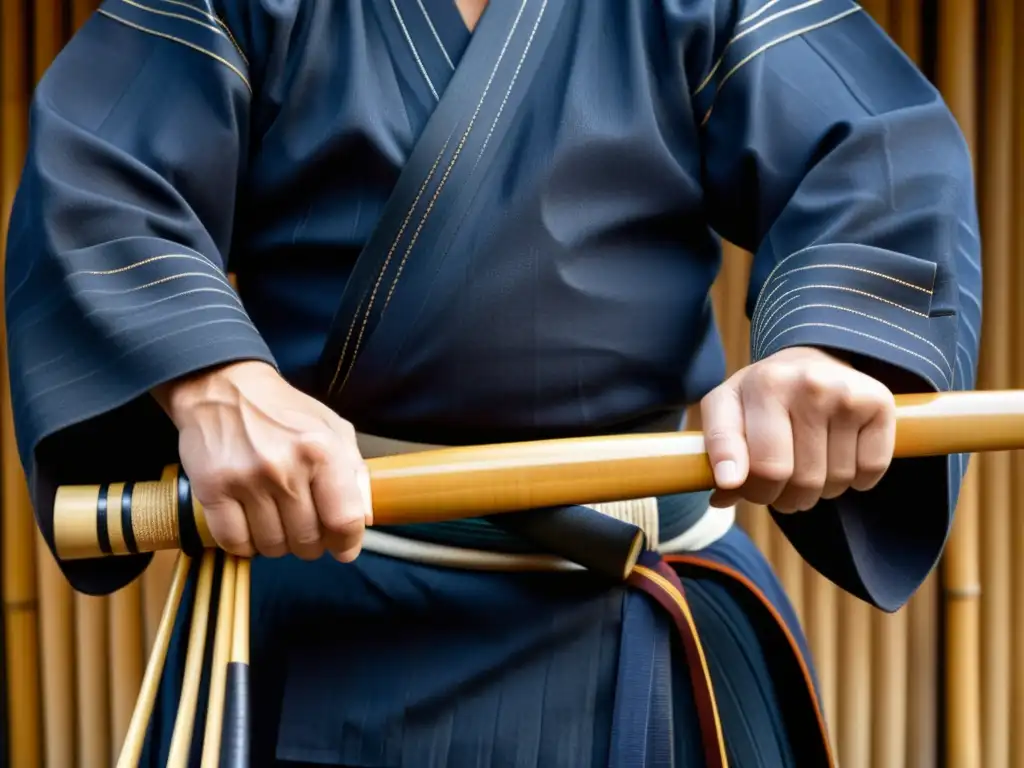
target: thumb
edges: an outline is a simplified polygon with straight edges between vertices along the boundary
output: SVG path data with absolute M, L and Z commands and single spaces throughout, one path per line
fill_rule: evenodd
M 717 488 L 721 490 L 734 490 L 742 486 L 746 481 L 749 469 L 749 456 L 746 443 L 744 414 L 738 381 L 729 380 L 717 387 L 702 400 L 701 412 L 705 446 L 712 467 Z

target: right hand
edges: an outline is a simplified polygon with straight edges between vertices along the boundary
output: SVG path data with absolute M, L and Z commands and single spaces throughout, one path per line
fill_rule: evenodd
M 352 425 L 320 402 L 291 387 L 269 364 L 242 361 L 164 385 L 152 393 L 179 430 L 179 456 L 197 499 L 202 503 L 211 535 L 222 549 L 235 555 L 278 557 L 291 553 L 305 560 L 317 559 L 327 550 L 342 563 L 353 560 L 360 550 L 364 527 L 372 523 L 372 504 L 368 471 L 358 449 Z

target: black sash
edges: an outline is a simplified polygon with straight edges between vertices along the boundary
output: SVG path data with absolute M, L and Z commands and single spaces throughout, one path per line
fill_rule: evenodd
M 573 0 L 503 0 L 488 4 L 462 58 L 418 140 L 375 229 L 358 258 L 329 331 L 319 364 L 320 391 L 325 402 L 336 404 L 360 354 L 378 328 L 394 290 L 410 262 L 444 259 L 446 243 L 463 223 L 468 207 L 513 119 L 527 101 L 536 75 L 541 71 L 544 54 Z M 573 506 L 492 516 L 491 522 L 548 550 L 621 582 L 644 543 L 641 529 L 584 507 Z

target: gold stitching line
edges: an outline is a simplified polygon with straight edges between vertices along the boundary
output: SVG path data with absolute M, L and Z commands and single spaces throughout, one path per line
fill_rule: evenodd
M 97 12 L 117 22 L 141 32 L 172 41 L 206 55 L 219 62 L 237 75 L 242 81 L 248 91 L 252 94 L 252 88 L 246 76 L 230 62 L 218 55 L 187 40 L 165 33 L 151 29 L 130 21 L 101 8 Z
M 930 340 L 901 326 L 870 314 L 839 305 L 823 303 L 812 303 L 798 306 L 790 310 L 778 318 L 776 322 L 764 330 L 764 334 L 769 334 L 780 323 L 786 318 L 797 312 L 805 309 L 820 308 L 826 308 L 839 311 L 846 311 L 875 321 L 901 331 L 932 347 L 939 355 L 949 370 L 949 375 L 945 377 L 947 381 L 953 376 L 952 366 L 942 351 Z M 755 356 L 759 356 L 756 344 L 755 346 Z M 767 345 L 760 345 L 761 353 Z
M 769 0 L 765 5 L 754 11 L 744 18 L 742 18 L 738 23 L 738 27 L 755 19 L 767 10 L 781 1 L 779 0 Z
M 371 307 L 387 268 L 393 256 L 422 195 L 433 177 L 439 164 L 445 153 L 450 140 L 450 135 L 435 160 L 411 205 L 391 246 L 375 283 L 369 299 Z M 362 302 L 360 302 L 349 329 L 339 357 L 335 373 L 328 388 L 329 393 L 333 389 L 339 375 L 352 334 L 359 318 Z M 368 318 L 369 308 L 366 313 Z
M 814 6 L 824 1 L 822 0 L 807 0 L 801 4 L 785 9 L 766 18 L 754 25 L 736 34 L 727 42 L 714 66 L 693 94 L 694 98 L 700 94 L 712 80 L 715 73 L 720 69 L 731 46 L 745 37 L 766 25 L 790 14 Z M 745 23 L 741 20 L 740 24 Z
M 217 276 L 204 272 L 185 272 L 163 277 L 129 289 L 120 290 L 86 289 L 75 291 L 76 294 L 92 294 L 115 295 L 122 295 L 138 291 L 168 282 L 174 280 L 189 277 L 201 277 L 215 280 L 217 282 L 224 284 Z
M 821 263 L 794 267 L 778 275 L 776 279 L 780 279 L 795 272 L 819 268 L 831 268 L 852 270 L 888 280 L 906 287 L 920 291 L 929 295 L 933 295 L 933 291 L 929 289 L 884 273 L 857 266 L 834 263 Z
M 708 686 L 708 690 L 712 705 L 719 751 L 723 766 L 728 766 L 723 729 L 710 669 L 693 615 L 687 602 L 676 586 L 656 571 L 640 564 L 634 566 L 633 570 L 640 575 L 649 579 L 659 586 L 667 593 L 683 614 L 692 634 Z
M 515 70 L 508 88 L 481 148 L 477 158 L 477 165 L 482 158 L 499 121 L 520 73 L 524 62 L 529 53 L 533 40 L 542 20 L 549 0 L 543 0 L 542 6 Z
M 821 22 L 788 33 L 760 47 L 738 62 L 719 82 L 716 88 L 714 100 L 699 125 L 703 127 L 709 120 L 718 97 L 725 83 L 740 69 L 752 60 L 769 49 L 788 40 L 829 25 L 863 9 L 857 6 Z
M 926 357 L 885 339 L 846 327 L 827 323 L 815 322 L 811 323 L 804 323 L 788 327 L 777 334 L 763 349 L 768 350 L 783 334 L 805 327 L 823 327 L 837 329 L 877 341 L 925 361 L 937 368 L 941 374 L 942 370 L 933 361 Z M 932 379 L 924 374 L 920 374 L 937 390 L 942 390 Z
M 844 286 L 825 284 L 811 284 L 807 285 L 801 285 L 782 294 L 777 298 L 779 299 L 796 291 L 817 289 L 845 291 L 873 299 L 905 311 L 916 316 L 928 319 L 930 315 L 912 309 L 896 302 L 889 300 L 869 292 L 854 288 Z
M 100 276 L 112 275 L 122 273 L 161 260 L 175 258 L 181 258 L 193 260 L 206 264 L 216 269 L 216 266 L 205 257 L 188 254 L 166 254 L 148 257 L 142 260 L 123 267 L 106 270 L 79 270 L 71 273 L 69 276 L 87 275 Z
M 772 268 L 761 287 L 755 305 L 754 316 L 756 316 L 763 306 L 762 299 L 765 298 L 765 293 L 775 280 L 777 274 L 782 267 L 787 263 L 798 256 L 802 255 L 819 247 L 819 244 L 813 244 L 804 247 L 792 252 L 777 262 Z M 857 244 L 840 241 L 826 244 L 828 246 L 859 245 Z M 770 290 L 769 298 L 777 291 L 785 281 L 783 281 Z
M 109 270 L 80 270 L 70 273 L 67 277 L 90 276 L 107 276 L 119 274 L 165 259 L 188 259 L 197 261 L 214 269 L 214 274 L 202 273 L 187 273 L 191 274 L 206 274 L 229 289 L 232 295 L 238 295 L 234 288 L 221 275 L 217 267 L 207 257 L 188 254 L 166 254 L 150 257 L 126 266 Z
M 399 266 L 395 278 L 389 291 L 386 304 L 393 293 L 405 263 L 443 188 L 472 130 L 501 63 L 529 0 L 522 0 L 521 6 L 500 53 L 495 63 L 488 81 L 479 100 L 478 104 L 434 194 L 424 213 Z M 338 390 L 344 388 L 354 367 L 355 360 L 372 308 L 372 301 L 367 308 L 353 354 L 352 361 Z M 382 279 L 384 269 L 378 277 L 378 282 Z M 339 370 L 342 363 L 339 359 Z
M 201 15 L 221 27 L 234 46 L 236 50 L 247 66 L 249 62 L 243 50 L 237 41 L 227 24 L 218 16 L 181 0 L 158 0 L 161 2 L 187 8 Z
M 436 190 L 404 256 L 398 268 L 394 279 L 385 300 L 384 308 L 388 307 L 409 255 L 434 205 L 470 134 L 494 79 L 499 65 L 502 61 L 527 4 L 527 0 L 524 0 L 504 44 L 487 85 L 467 128 Z M 543 0 L 536 22 L 527 42 L 519 63 L 521 65 L 530 48 L 547 6 L 547 0 Z M 492 127 L 496 124 L 518 77 L 519 67 L 517 67 L 515 74 L 510 81 Z M 481 157 L 491 134 L 489 133 L 481 150 Z
M 791 292 L 793 295 L 784 300 L 780 299 L 774 303 L 770 313 L 761 317 L 755 328 L 752 324 L 752 336 L 755 340 L 760 338 L 765 326 L 772 321 L 776 314 L 789 304 L 801 298 L 798 288 Z
M 222 30 L 217 27 L 207 24 L 193 17 L 173 12 L 154 9 L 133 0 L 119 0 L 124 4 L 133 6 L 147 12 L 157 15 L 183 20 L 201 27 L 218 35 L 226 38 Z

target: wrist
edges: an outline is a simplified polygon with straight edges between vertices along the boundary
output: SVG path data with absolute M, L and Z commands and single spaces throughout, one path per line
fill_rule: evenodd
M 152 390 L 151 394 L 173 423 L 180 429 L 190 422 L 199 408 L 213 404 L 230 405 L 238 401 L 242 381 L 257 376 L 278 375 L 273 367 L 261 361 L 241 361 L 206 369 L 162 384 Z

